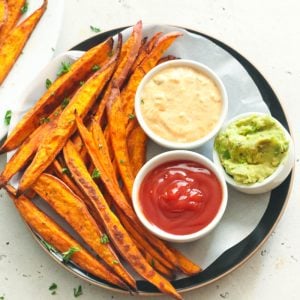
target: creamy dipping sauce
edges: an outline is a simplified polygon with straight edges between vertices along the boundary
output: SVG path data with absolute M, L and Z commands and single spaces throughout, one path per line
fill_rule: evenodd
M 220 90 L 212 79 L 207 75 L 192 67 L 183 66 L 177 67 L 169 67 L 162 70 L 153 76 L 145 85 L 141 93 L 141 112 L 146 123 L 153 132 L 164 139 L 175 142 L 193 142 L 203 137 L 213 130 L 219 119 L 221 114 L 223 104 Z

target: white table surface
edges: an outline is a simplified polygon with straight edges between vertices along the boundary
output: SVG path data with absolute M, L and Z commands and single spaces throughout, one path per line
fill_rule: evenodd
M 163 23 L 183 26 L 200 31 L 221 40 L 234 48 L 250 60 L 267 79 L 279 97 L 287 115 L 292 129 L 296 146 L 296 162 L 293 187 L 285 213 L 270 238 L 255 255 L 242 266 L 229 275 L 210 285 L 184 294 L 185 299 L 252 299 L 299 299 L 300 271 L 300 208 L 299 201 L 300 117 L 300 100 L 298 88 L 300 84 L 300 25 L 299 20 L 300 2 L 296 0 L 254 0 L 250 1 L 228 0 L 177 1 L 163 0 L 148 1 L 144 0 L 66 0 L 64 18 L 60 36 L 56 49 L 57 54 L 71 47 L 81 41 L 95 34 L 90 29 L 90 25 L 100 28 L 102 32 L 114 28 L 134 23 L 141 18 L 146 23 Z M 73 288 L 82 285 L 83 295 L 78 299 L 132 299 L 132 297 L 114 293 L 88 284 L 62 268 L 45 253 L 32 238 L 4 191 L 0 191 L 0 296 L 10 300 L 25 299 L 73 299 Z M 58 286 L 57 294 L 53 296 L 48 289 L 54 281 Z M 0 170 L 2 170 L 6 157 L 0 156 Z

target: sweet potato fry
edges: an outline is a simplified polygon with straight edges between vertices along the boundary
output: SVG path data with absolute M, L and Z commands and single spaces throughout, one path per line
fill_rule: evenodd
M 95 211 L 100 215 L 110 239 L 111 239 L 121 255 L 126 259 L 136 272 L 154 285 L 163 292 L 172 296 L 176 299 L 182 299 L 170 283 L 152 268 L 141 254 L 136 246 L 114 213 L 111 211 L 98 187 L 91 177 L 89 173 L 71 142 L 69 141 L 64 148 L 64 153 L 66 162 L 72 174 L 74 179 L 84 191 L 89 199 L 93 202 Z
M 27 198 L 23 196 L 16 198 L 10 194 L 10 195 L 14 202 L 16 207 L 26 223 L 45 241 L 50 244 L 55 249 L 62 253 L 73 247 L 78 247 L 80 251 L 75 252 L 71 258 L 71 261 L 78 265 L 79 267 L 95 276 L 122 288 L 124 289 L 128 289 L 127 285 L 107 268 L 98 261 L 90 254 L 75 240 L 65 231 L 49 217 L 37 207 Z
M 146 160 L 146 148 L 147 136 L 139 125 L 135 126 L 127 138 L 128 155 L 129 155 L 130 164 L 133 176 L 135 177 L 138 172 L 145 162 Z
M 138 86 L 144 75 L 150 71 L 156 65 L 163 54 L 177 38 L 181 36 L 182 34 L 178 32 L 171 32 L 161 37 L 157 40 L 150 53 L 149 53 L 135 70 L 133 74 L 132 74 L 126 87 L 122 90 L 122 94 L 121 94 L 124 112 L 125 115 L 128 116 L 134 113 L 134 97 Z
M 0 44 L 1 42 L 1 31 L 2 27 L 5 23 L 7 19 L 8 12 L 7 7 L 7 1 L 5 0 L 0 0 Z
M 94 65 L 102 65 L 107 59 L 113 45 L 113 41 L 111 38 L 87 51 L 84 55 L 71 65 L 70 71 L 59 77 L 52 84 L 46 92 L 31 109 L 27 112 L 8 137 L 0 149 L 0 154 L 17 148 L 40 124 L 40 120 L 47 117 L 63 100 L 66 95 L 70 95 L 72 91 L 77 89 L 81 81 L 85 81 L 94 71 L 92 70 Z
M 7 13 L 6 11 L 7 18 L 6 16 L 6 21 L 4 22 L 2 28 L 0 25 L 0 43 L 4 40 L 8 33 L 14 28 L 22 14 L 22 8 L 27 0 L 1 0 L 0 2 L 6 2 L 5 6 L 6 6 Z M 1 21 L 1 16 L 0 19 Z
M 43 5 L 38 9 L 30 16 L 19 25 L 10 31 L 1 42 L 0 47 L 0 59 L 1 63 L 0 76 L 0 86 L 4 80 L 13 66 L 15 62 L 21 53 L 26 43 L 37 24 L 40 19 L 45 11 L 47 7 L 47 0 L 44 0 Z
M 91 77 L 77 92 L 57 120 L 57 127 L 47 134 L 40 145 L 32 162 L 23 175 L 20 181 L 19 191 L 23 192 L 31 186 L 39 176 L 53 161 L 71 135 L 73 134 L 76 127 L 75 120 L 75 115 L 82 117 L 86 115 L 99 95 L 104 86 L 111 76 L 117 57 L 116 55 L 109 63 Z
M 75 195 L 63 182 L 51 175 L 43 173 L 34 184 L 33 188 L 37 194 L 43 199 L 60 215 L 66 220 L 83 239 L 114 271 L 117 274 L 127 283 L 132 287 L 135 288 L 135 281 L 127 272 L 119 261 L 117 256 L 112 249 L 109 243 L 101 243 L 101 238 L 104 233 L 100 231 L 92 216 L 91 216 L 82 200 Z M 117 261 L 120 263 L 113 263 Z
M 102 118 L 106 107 L 106 103 L 109 101 L 110 93 L 112 86 L 112 82 L 120 88 L 123 84 L 131 68 L 138 53 L 141 44 L 142 34 L 142 23 L 140 20 L 133 28 L 132 34 L 123 46 L 121 54 L 120 61 L 114 74 L 110 84 L 106 91 L 106 92 L 99 106 L 95 116 L 96 122 L 100 122 Z

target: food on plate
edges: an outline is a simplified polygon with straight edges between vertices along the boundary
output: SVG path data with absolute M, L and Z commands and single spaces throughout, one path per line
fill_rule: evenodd
M 26 1 L 24 0 L 1 0 L 0 3 L 0 8 L 1 6 L 5 7 L 6 13 L 6 17 L 3 22 L 2 27 L 0 25 L 0 43 L 4 40 L 6 36 L 16 25 L 22 14 L 22 9 L 24 6 Z M 1 21 L 1 16 L 0 19 Z
M 136 290 L 136 282 L 123 265 L 123 261 L 129 264 L 136 272 L 163 292 L 178 300 L 182 298 L 167 279 L 174 279 L 178 271 L 194 276 L 202 269 L 177 251 L 145 229 L 134 212 L 131 200 L 131 190 L 134 177 L 145 161 L 147 139 L 141 128 L 134 118 L 134 95 L 140 81 L 162 58 L 164 53 L 181 34 L 177 32 L 164 34 L 158 33 L 148 39 L 142 37 L 142 23 L 138 22 L 129 38 L 122 45 L 122 38 L 119 34 L 117 45 L 113 48 L 113 43 L 111 38 L 89 50 L 84 55 L 71 65 L 64 61 L 57 77 L 34 106 L 30 109 L 8 137 L 1 148 L 2 153 L 18 148 L 0 176 L 0 185 L 9 190 L 9 180 L 19 171 L 23 172 L 16 195 L 21 199 L 28 195 L 38 195 L 53 208 L 56 214 L 64 218 L 84 241 L 87 251 L 98 255 L 116 278 L 112 277 L 111 282 L 124 288 L 124 283 L 132 289 Z M 60 237 L 64 246 L 71 243 L 65 232 L 55 225 L 55 218 L 38 229 L 39 219 L 48 220 L 44 212 L 33 205 L 28 205 L 23 216 L 32 228 L 46 241 L 50 240 L 59 251 L 66 251 L 59 245 Z M 96 275 L 102 270 L 95 265 L 95 270 L 90 269 L 91 259 L 85 252 L 80 250 L 73 254 L 72 261 L 91 273 L 101 278 L 106 278 L 107 272 L 103 269 L 103 277 Z M 75 241 L 74 246 L 82 248 L 79 243 Z M 175 58 L 167 55 L 166 60 Z M 139 147 L 133 147 L 137 142 Z M 32 216 L 27 215 L 32 210 Z M 53 233 L 52 240 L 49 232 Z
M 75 116 L 85 117 L 88 112 L 91 108 L 107 82 L 109 80 L 115 65 L 117 56 L 115 55 L 111 60 L 98 71 L 78 90 L 70 101 L 70 102 L 58 118 L 56 126 L 45 136 L 38 148 L 35 156 L 32 162 L 24 173 L 20 181 L 19 190 L 24 192 L 32 185 L 39 176 L 52 162 L 56 156 L 62 149 L 67 140 L 74 132 L 76 127 L 75 120 Z
M 283 131 L 277 123 L 272 117 L 265 115 L 257 115 L 253 114 L 236 120 L 231 123 L 219 133 L 215 140 L 214 148 L 217 152 L 222 165 L 227 173 L 238 183 L 248 185 L 261 182 L 268 177 L 275 171 L 287 154 L 289 147 L 289 143 Z
M 33 13 L 26 19 L 21 23 L 15 27 L 10 30 L 0 41 L 0 60 L 1 64 L 0 75 L 0 86 L 4 80 L 13 66 L 15 62 L 21 53 L 28 39 L 44 13 L 47 7 L 47 0 L 44 0 L 43 5 Z M 5 25 L 1 27 L 3 28 Z
M 0 0 L 0 31 L 1 33 L 1 29 L 4 23 L 6 22 L 7 18 L 7 4 L 6 0 Z M 1 36 L 0 39 L 1 41 Z
M 96 65 L 102 65 L 107 59 L 112 48 L 113 42 L 111 38 L 92 48 L 88 51 L 80 58 L 69 67 L 69 71 L 56 79 L 49 88 L 29 111 L 24 115 L 22 119 L 12 131 L 0 149 L 0 153 L 7 152 L 16 148 L 36 129 L 40 126 L 41 120 L 44 120 L 48 118 L 50 113 L 54 111 L 56 107 L 62 104 L 67 94 L 67 97 L 80 86 L 80 83 L 85 81 L 89 76 L 95 72 L 91 69 Z
M 81 249 L 73 254 L 70 260 L 84 270 L 96 276 L 124 289 L 128 289 L 128 286 L 108 268 L 96 259 L 81 245 L 69 235 L 69 234 L 42 211 L 29 199 L 22 195 L 17 198 L 10 193 L 10 196 L 13 200 L 17 209 L 23 218 L 30 227 L 35 230 L 45 243 L 46 242 L 48 246 L 48 250 L 51 251 L 63 253 L 74 247 Z
M 215 174 L 207 167 L 197 162 L 179 160 L 165 163 L 156 167 L 147 174 L 143 179 L 140 186 L 138 194 L 139 202 L 142 212 L 148 221 L 166 232 L 177 235 L 187 235 L 198 231 L 207 226 L 215 217 L 220 208 L 223 195 L 221 184 Z
M 140 95 L 140 101 L 142 101 L 140 108 L 143 119 L 151 131 L 152 131 L 158 136 L 169 141 L 181 143 L 195 141 L 205 136 L 213 130 L 220 118 L 223 104 L 221 92 L 215 81 L 206 73 L 189 65 L 180 64 L 172 65 L 163 67 L 153 74 L 145 83 L 142 88 Z

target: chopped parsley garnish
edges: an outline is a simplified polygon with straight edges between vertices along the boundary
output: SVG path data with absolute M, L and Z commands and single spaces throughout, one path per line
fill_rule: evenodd
M 80 81 L 79 84 L 81 86 L 83 86 L 85 83 L 85 81 Z
M 42 242 L 48 251 L 53 252 L 57 252 L 57 250 L 50 244 L 43 240 L 42 241 Z
M 69 169 L 67 167 L 63 167 L 61 170 L 62 173 L 65 174 L 70 175 L 71 174 Z
M 68 98 L 64 98 L 61 104 L 61 107 L 64 109 L 69 103 L 70 99 Z
M 112 57 L 114 53 L 112 52 L 114 51 L 109 51 L 108 53 L 108 57 Z
M 82 290 L 82 286 L 80 284 L 77 289 L 75 288 L 73 289 L 74 293 L 74 297 L 76 298 L 83 294 Z
M 141 99 L 141 104 L 144 104 L 144 99 Z
M 92 31 L 97 33 L 101 31 L 101 29 L 93 26 L 91 25 L 90 24 L 90 28 Z
M 29 4 L 27 0 L 24 5 L 21 9 L 21 14 L 25 14 L 28 10 Z
M 152 258 L 150 262 L 150 264 L 154 269 L 155 263 L 155 262 L 153 258 Z
M 44 117 L 40 119 L 40 124 L 50 123 L 48 122 L 50 122 L 50 118 L 48 117 Z
M 100 70 L 101 68 L 98 64 L 94 64 L 96 65 L 93 65 L 92 70 L 93 71 L 95 72 L 96 71 Z
M 125 160 L 121 159 L 120 162 L 122 164 L 126 163 L 125 162 Z
M 49 88 L 52 84 L 52 82 L 48 77 L 45 82 L 45 85 L 48 90 Z
M 135 118 L 135 115 L 133 114 L 129 114 L 128 117 L 130 120 L 131 120 Z
M 75 253 L 81 250 L 77 247 L 70 247 L 68 251 L 62 253 L 63 257 L 63 262 L 65 263 L 69 262 L 69 261 L 73 255 Z
M 4 300 L 5 299 L 4 296 L 0 296 L 0 300 Z
M 58 77 L 64 74 L 69 72 L 70 71 L 71 63 L 67 62 L 62 62 L 60 67 L 57 73 L 57 75 Z
M 49 287 L 49 291 L 50 290 L 52 295 L 55 295 L 56 293 L 56 291 L 58 287 L 56 283 L 51 283 L 53 284 Z
M 119 264 L 119 261 L 115 260 L 114 259 L 112 263 L 115 264 Z
M 99 170 L 96 168 L 95 168 L 92 173 L 91 177 L 94 179 L 96 178 L 100 178 L 101 175 Z
M 12 115 L 12 111 L 11 110 L 7 110 L 4 118 L 4 123 L 7 127 L 10 123 Z
M 105 234 L 103 234 L 100 239 L 100 243 L 103 244 L 107 244 L 111 241 L 109 241 L 109 237 Z

